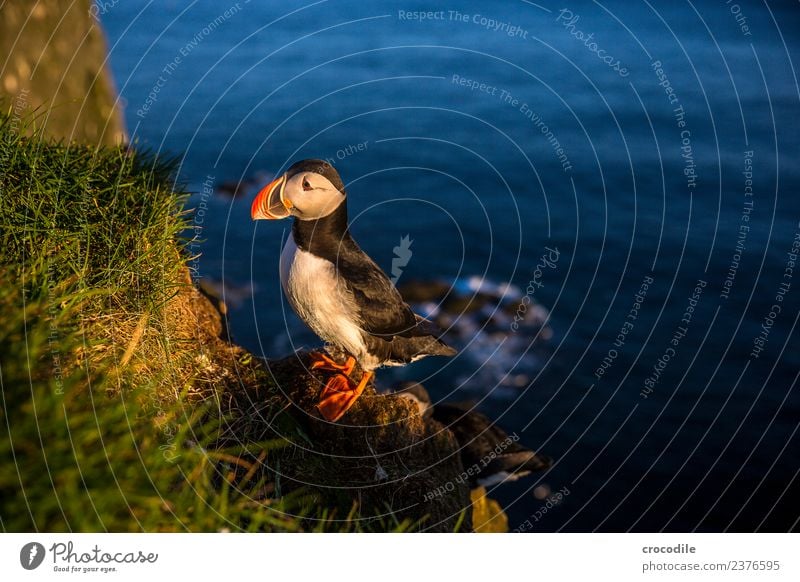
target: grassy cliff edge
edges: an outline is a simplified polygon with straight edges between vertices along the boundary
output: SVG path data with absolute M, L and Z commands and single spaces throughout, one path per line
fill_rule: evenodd
M 5 531 L 469 531 L 472 523 L 469 490 L 457 479 L 462 469 L 453 435 L 433 421 L 423 421 L 407 401 L 368 390 L 338 425 L 321 421 L 312 406 L 323 379 L 307 371 L 305 353 L 293 354 L 280 361 L 264 361 L 224 339 L 222 318 L 212 302 L 192 285 L 181 235 L 186 231 L 185 195 L 174 186 L 170 165 L 125 148 L 97 148 L 48 142 L 39 135 L 27 137 L 17 132 L 15 120 L 7 115 L 0 117 L 0 376 L 2 392 L 2 423 L 8 435 L 0 441 L 0 457 L 9 469 L 0 473 L 0 522 Z M 447 494 L 431 498 L 427 493 L 449 483 Z

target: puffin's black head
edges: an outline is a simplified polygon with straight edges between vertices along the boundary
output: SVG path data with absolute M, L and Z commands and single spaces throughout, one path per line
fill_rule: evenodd
M 281 219 L 292 215 L 301 220 L 316 220 L 329 215 L 345 202 L 346 196 L 344 185 L 337 171 L 327 161 L 316 159 L 307 159 L 295 163 L 282 175 L 262 189 L 256 196 L 251 209 L 251 215 L 254 220 L 263 219 Z

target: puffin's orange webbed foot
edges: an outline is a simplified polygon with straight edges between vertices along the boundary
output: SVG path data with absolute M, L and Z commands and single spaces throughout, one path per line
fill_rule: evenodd
M 332 423 L 338 421 L 353 404 L 363 392 L 367 384 L 374 374 L 373 372 L 365 372 L 358 384 L 352 381 L 349 377 L 342 374 L 338 374 L 330 378 L 323 389 L 320 397 L 320 401 L 317 407 L 324 418 Z
M 341 372 L 343 375 L 349 376 L 355 368 L 356 362 L 354 357 L 349 356 L 344 364 L 340 364 L 338 363 L 326 354 L 321 352 L 312 352 L 310 355 L 312 362 L 310 366 L 310 370 L 320 370 Z

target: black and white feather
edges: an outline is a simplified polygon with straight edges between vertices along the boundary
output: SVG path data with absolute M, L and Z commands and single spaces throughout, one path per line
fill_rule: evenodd
M 403 365 L 431 355 L 452 356 L 457 352 L 439 338 L 441 332 L 436 325 L 414 313 L 382 270 L 354 241 L 348 230 L 346 195 L 342 182 L 334 168 L 322 160 L 303 160 L 287 170 L 287 196 L 292 196 L 288 189 L 294 175 L 311 172 L 320 175 L 333 185 L 341 196 L 339 204 L 328 215 L 312 218 L 303 215 L 303 210 L 293 209 L 295 217 L 291 233 L 282 252 L 280 273 L 282 287 L 292 307 L 303 321 L 325 342 L 355 357 L 364 370 L 371 370 L 384 365 Z M 327 208 L 334 205 L 326 198 Z

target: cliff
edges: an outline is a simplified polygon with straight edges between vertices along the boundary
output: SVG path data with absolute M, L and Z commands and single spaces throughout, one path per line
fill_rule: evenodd
M 124 122 L 108 64 L 106 40 L 96 17 L 99 9 L 89 0 L 7 0 L 0 5 L 0 52 L 5 58 L 0 74 L 0 94 L 11 104 L 18 117 L 33 112 L 38 113 L 37 125 L 50 137 L 95 144 L 114 145 L 126 141 Z
M 454 531 L 471 529 L 471 501 L 466 485 L 457 480 L 462 469 L 453 435 L 433 420 L 423 420 L 405 399 L 377 394 L 371 387 L 338 424 L 321 421 L 313 406 L 324 379 L 307 371 L 306 354 L 293 354 L 279 361 L 263 361 L 227 340 L 218 308 L 193 285 L 181 237 L 186 231 L 185 194 L 173 191 L 170 166 L 125 148 L 102 148 L 50 142 L 44 135 L 17 131 L 13 118 L 2 115 L 0 123 L 0 363 L 4 401 L 0 422 L 10 430 L 0 442 L 2 464 L 17 470 L 0 472 L 0 520 L 7 531 L 140 531 Z M 426 493 L 452 481 L 453 489 L 426 502 Z

